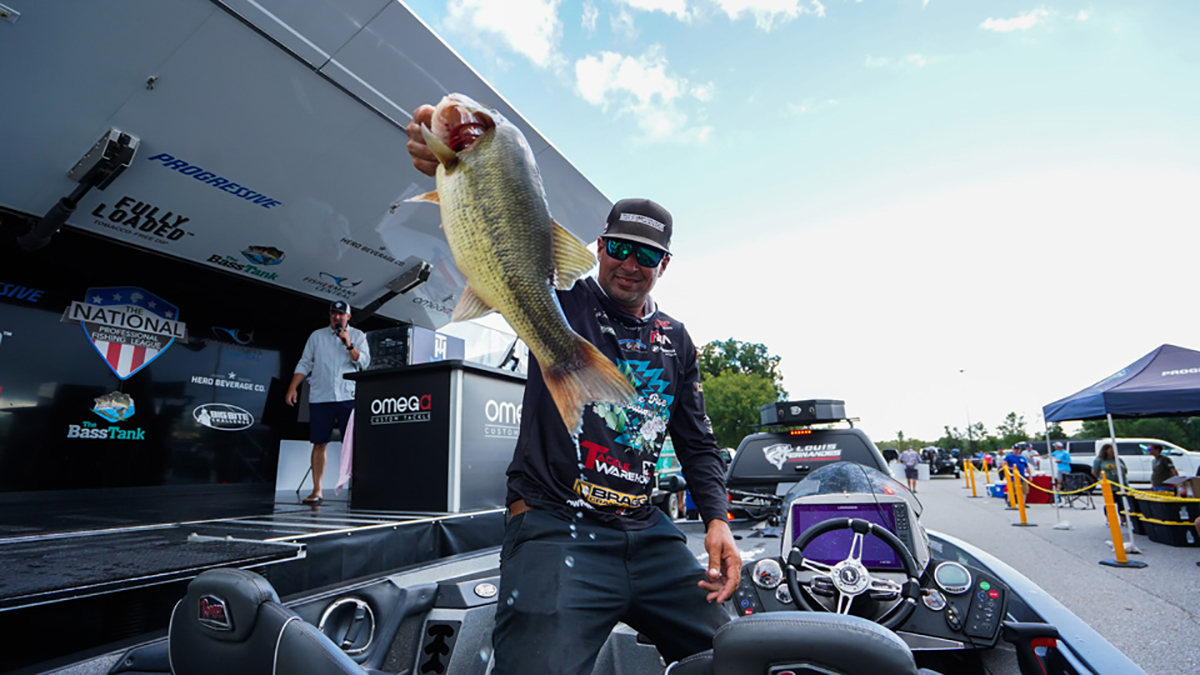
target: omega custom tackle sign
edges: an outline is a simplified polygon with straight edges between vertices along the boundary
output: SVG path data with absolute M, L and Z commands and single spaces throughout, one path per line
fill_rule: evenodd
M 79 322 L 86 337 L 117 377 L 122 380 L 127 379 L 155 360 L 178 339 L 187 339 L 186 325 L 178 320 L 178 307 L 143 289 L 131 287 L 88 288 L 85 301 L 73 301 L 64 314 L 63 322 Z

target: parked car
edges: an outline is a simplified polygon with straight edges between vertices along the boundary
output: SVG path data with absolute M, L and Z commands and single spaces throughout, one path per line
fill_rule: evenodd
M 929 460 L 930 468 L 930 476 L 950 474 L 957 478 L 961 476 L 961 469 L 958 461 L 948 450 L 941 448 L 933 448 L 933 452 Z
M 1117 438 L 1117 454 L 1124 462 L 1128 470 L 1127 481 L 1131 483 L 1149 483 L 1151 474 L 1153 460 L 1148 451 L 1149 444 L 1160 444 L 1164 448 L 1163 455 L 1170 458 L 1180 475 L 1194 476 L 1200 468 L 1200 453 L 1190 451 L 1168 442 L 1151 438 Z M 1113 440 L 1106 438 L 1071 440 L 1067 442 L 1067 449 L 1071 456 L 1072 472 L 1081 472 L 1091 474 L 1093 460 L 1099 453 L 1100 448 Z

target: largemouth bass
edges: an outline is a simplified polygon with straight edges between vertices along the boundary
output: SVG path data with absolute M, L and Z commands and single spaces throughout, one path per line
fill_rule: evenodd
M 586 246 L 552 219 L 535 158 L 521 131 L 497 113 L 460 94 L 451 94 L 436 105 L 431 128 L 422 126 L 425 142 L 439 160 L 436 176 L 437 190 L 409 200 L 439 203 L 444 231 L 456 263 L 468 282 L 450 320 L 465 321 L 498 310 L 538 359 L 544 380 L 568 431 L 574 434 L 580 428 L 582 407 L 593 400 L 624 404 L 636 395 L 631 383 L 604 354 L 570 328 L 553 291 L 569 288 L 597 262 Z

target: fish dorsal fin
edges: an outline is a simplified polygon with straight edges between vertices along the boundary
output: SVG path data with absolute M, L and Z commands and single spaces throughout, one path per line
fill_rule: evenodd
M 426 144 L 443 166 L 450 168 L 457 164 L 457 154 L 448 146 L 435 136 L 431 130 L 426 126 L 422 124 L 421 129 Z
M 412 203 L 425 202 L 429 203 L 440 204 L 440 198 L 438 192 L 436 190 L 428 192 L 403 200 L 407 203 Z
M 596 262 L 595 255 L 589 251 L 580 240 L 552 219 L 553 248 L 557 273 L 556 278 L 555 288 L 559 290 L 568 290 L 574 285 L 575 281 L 589 271 Z
M 496 311 L 477 295 L 468 284 L 465 288 L 456 306 L 451 319 L 452 322 L 463 321 L 481 317 Z

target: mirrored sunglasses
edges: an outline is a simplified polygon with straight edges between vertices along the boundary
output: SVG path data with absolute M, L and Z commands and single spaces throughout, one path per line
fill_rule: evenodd
M 618 261 L 625 261 L 631 254 L 635 255 L 636 262 L 643 267 L 652 268 L 657 267 L 666 255 L 665 251 L 653 247 L 626 241 L 614 239 L 605 239 L 605 248 L 607 255 Z

